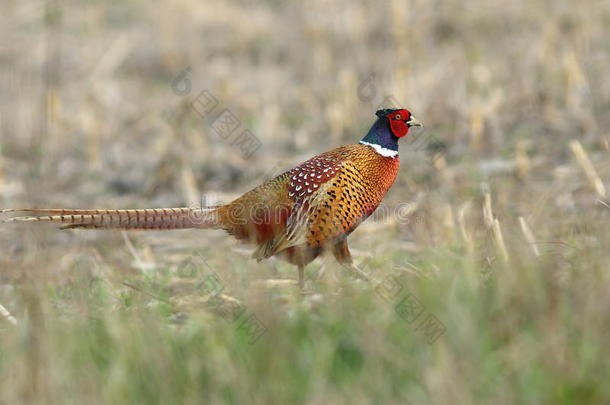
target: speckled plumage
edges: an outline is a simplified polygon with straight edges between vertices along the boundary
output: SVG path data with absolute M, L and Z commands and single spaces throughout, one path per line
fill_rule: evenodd
M 400 159 L 381 156 L 372 147 L 358 144 L 343 146 L 312 158 L 295 168 L 272 179 L 230 203 L 218 209 L 218 226 L 241 239 L 249 239 L 259 245 L 253 256 L 259 260 L 281 254 L 294 264 L 303 265 L 312 260 L 325 248 L 341 243 L 363 220 L 373 213 L 396 178 Z

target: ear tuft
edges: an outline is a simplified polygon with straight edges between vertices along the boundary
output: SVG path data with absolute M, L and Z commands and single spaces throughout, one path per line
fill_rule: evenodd
M 386 116 L 388 114 L 393 111 L 390 109 L 381 109 L 376 111 L 376 115 L 381 118 L 382 117 Z

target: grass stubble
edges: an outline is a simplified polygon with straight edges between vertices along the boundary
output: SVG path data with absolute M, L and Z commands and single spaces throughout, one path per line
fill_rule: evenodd
M 409 202 L 408 221 L 391 215 L 363 224 L 350 238 L 357 262 L 374 280 L 371 284 L 352 279 L 326 259 L 309 266 L 308 294 L 302 296 L 292 282 L 297 272 L 284 262 L 251 262 L 248 251 L 220 233 L 188 231 L 170 233 L 60 232 L 48 226 L 0 225 L 0 402 L 7 403 L 529 403 L 608 403 L 610 399 L 610 276 L 607 183 L 610 177 L 608 134 L 610 95 L 607 3 L 592 1 L 519 4 L 476 1 L 372 5 L 351 2 L 315 3 L 183 2 L 174 6 L 124 2 L 10 2 L 3 12 L 0 36 L 0 205 L 127 208 L 195 204 L 204 192 L 224 201 L 317 152 L 359 139 L 385 95 L 406 104 L 448 148 L 436 160 L 402 145 L 402 172 L 386 200 L 389 207 Z M 193 90 L 210 89 L 262 142 L 261 150 L 246 160 L 188 109 L 188 100 L 171 93 L 171 80 L 186 66 L 191 66 Z M 163 117 L 168 108 L 176 114 L 170 126 Z M 373 77 L 363 94 L 362 80 Z

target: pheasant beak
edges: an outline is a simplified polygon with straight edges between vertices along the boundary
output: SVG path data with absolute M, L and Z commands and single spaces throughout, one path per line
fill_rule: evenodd
M 420 127 L 424 127 L 423 126 L 422 122 L 421 122 L 412 116 L 411 116 L 410 120 L 405 123 L 410 127 L 416 126 Z

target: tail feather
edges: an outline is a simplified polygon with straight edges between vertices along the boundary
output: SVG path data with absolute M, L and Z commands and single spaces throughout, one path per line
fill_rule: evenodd
M 217 216 L 214 208 L 170 208 L 148 209 L 103 210 L 79 209 L 10 209 L 0 210 L 0 213 L 16 213 L 27 214 L 6 219 L 4 222 L 50 222 L 63 224 L 60 229 L 72 229 L 76 228 L 87 229 L 120 229 L 143 230 L 161 230 L 199 228 L 213 228 L 217 226 Z

